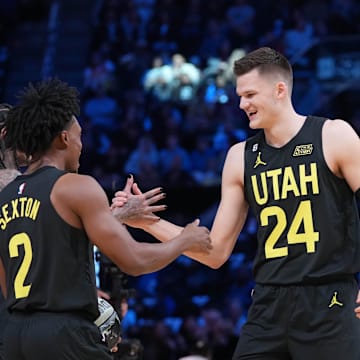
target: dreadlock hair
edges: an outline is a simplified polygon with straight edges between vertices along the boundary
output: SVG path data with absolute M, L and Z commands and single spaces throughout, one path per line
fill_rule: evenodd
M 233 71 L 236 76 L 240 76 L 245 74 L 249 72 L 254 69 L 258 70 L 260 75 L 268 74 L 273 73 L 278 73 L 282 75 L 287 81 L 291 89 L 292 88 L 293 80 L 293 74 L 292 67 L 290 63 L 285 56 L 280 53 L 274 49 L 267 47 L 262 47 L 248 53 L 243 57 L 235 61 L 234 60 Z
M 5 103 L 0 103 L 0 132 L 5 125 L 5 122 L 7 117 L 8 111 L 13 107 L 9 104 Z
M 54 138 L 71 123 L 73 116 L 79 116 L 80 111 L 79 98 L 79 93 L 77 89 L 58 79 L 50 79 L 41 81 L 34 85 L 31 82 L 18 96 L 19 101 L 9 112 L 6 122 L 6 133 L 5 144 L 7 148 L 11 148 L 23 152 L 28 156 L 42 154 L 49 149 Z
M 12 106 L 6 103 L 1 103 L 0 106 L 0 133 L 5 126 L 5 123 L 8 113 Z M 5 169 L 6 167 L 4 163 L 5 155 L 5 148 L 6 150 L 4 139 L 3 140 L 1 136 L 0 139 L 0 169 Z

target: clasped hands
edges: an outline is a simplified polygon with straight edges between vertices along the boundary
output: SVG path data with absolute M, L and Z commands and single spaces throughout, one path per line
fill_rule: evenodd
M 139 188 L 132 175 L 129 175 L 124 189 L 116 192 L 113 197 L 111 207 L 110 207 L 113 214 L 120 222 L 133 227 L 140 228 L 145 224 L 150 224 L 159 220 L 161 218 L 153 213 L 166 210 L 167 206 L 163 204 L 155 204 L 159 201 L 165 198 L 166 196 L 161 187 L 155 188 L 143 193 Z

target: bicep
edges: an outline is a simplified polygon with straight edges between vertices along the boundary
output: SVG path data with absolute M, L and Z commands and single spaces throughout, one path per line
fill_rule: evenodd
M 92 244 L 96 245 L 103 254 L 111 259 L 117 266 L 122 268 L 122 270 L 127 271 L 131 265 L 135 262 L 137 242 L 131 236 L 126 227 L 117 221 L 112 214 L 109 207 L 109 202 L 106 193 L 94 179 L 88 178 L 81 183 L 81 188 L 71 197 L 70 204 L 72 210 L 79 218 L 83 228 Z
M 211 231 L 211 237 L 216 246 L 223 247 L 229 256 L 242 229 L 247 217 L 248 209 L 248 204 L 245 198 L 243 182 L 244 169 L 243 150 L 243 144 L 238 144 L 236 147 L 230 150 L 225 161 L 222 177 L 221 198 L 220 204 Z

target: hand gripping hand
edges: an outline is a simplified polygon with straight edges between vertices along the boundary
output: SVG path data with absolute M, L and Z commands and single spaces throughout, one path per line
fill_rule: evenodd
M 186 225 L 179 236 L 183 236 L 185 243 L 186 241 L 188 246 L 185 251 L 197 252 L 204 253 L 209 253 L 213 247 L 211 244 L 210 233 L 209 229 L 204 226 L 199 226 L 201 220 L 197 219 L 194 221 Z
M 133 227 L 137 227 L 141 228 L 142 225 L 152 223 L 158 221 L 160 218 L 153 213 L 166 210 L 167 206 L 163 204 L 159 205 L 153 205 L 165 198 L 166 194 L 162 192 L 162 188 L 158 187 L 142 193 L 135 182 L 133 176 L 130 175 L 123 190 L 116 192 L 112 201 L 111 210 L 114 216 L 121 222 Z

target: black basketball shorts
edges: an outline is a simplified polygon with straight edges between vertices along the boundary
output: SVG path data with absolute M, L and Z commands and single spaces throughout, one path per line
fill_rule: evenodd
M 322 360 L 337 359 L 360 360 L 360 320 L 355 316 L 356 298 L 359 290 L 355 278 L 350 280 L 317 285 L 287 286 L 270 286 L 256 285 L 253 294 L 253 302 L 249 310 L 247 321 L 242 328 L 240 337 L 232 360 Z
M 97 326 L 90 321 L 74 314 L 36 312 L 31 314 L 15 313 L 9 315 L 7 324 L 4 335 L 4 342 L 5 358 L 8 360 L 37 360 L 41 359 L 62 360 L 111 360 L 112 357 L 107 347 L 101 340 L 101 335 Z

